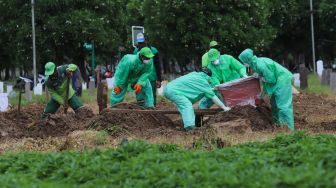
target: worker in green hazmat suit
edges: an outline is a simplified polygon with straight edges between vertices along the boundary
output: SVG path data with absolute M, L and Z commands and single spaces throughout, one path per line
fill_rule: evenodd
M 159 88 L 161 87 L 162 77 L 162 72 L 159 60 L 159 52 L 156 48 L 149 44 L 148 39 L 149 38 L 142 33 L 138 33 L 136 37 L 137 47 L 134 49 L 133 54 L 136 55 L 142 48 L 146 47 L 150 48 L 154 56 L 151 60 L 153 64 L 153 69 L 149 77 L 148 78 L 151 84 L 153 94 L 154 106 L 156 106 L 156 98 L 157 88 Z
M 210 63 L 209 56 L 208 57 L 208 53 L 207 51 L 204 55 L 203 53 L 202 60 L 202 68 L 207 68 Z M 219 47 L 218 43 L 215 41 L 211 41 L 209 45 L 209 50 L 214 49 L 218 49 Z
M 219 51 L 215 49 L 211 49 L 208 51 L 208 55 L 210 63 L 208 64 L 208 68 L 212 71 L 211 82 L 212 87 L 214 87 L 219 84 L 223 84 L 223 83 L 237 79 L 243 77 L 247 77 L 246 68 L 238 60 L 231 56 L 226 54 L 222 55 L 221 56 Z M 204 98 L 200 101 L 199 106 L 199 108 L 202 109 L 210 108 L 213 104 L 212 100 L 205 98 Z M 216 92 L 217 96 L 219 96 L 220 95 Z
M 51 114 L 56 113 L 60 105 L 64 105 L 66 94 L 67 78 L 71 79 L 72 74 L 78 67 L 74 64 L 70 64 L 62 65 L 57 67 L 53 62 L 48 62 L 45 66 L 46 86 L 51 96 L 51 99 L 46 106 L 42 115 L 42 119 L 45 120 Z M 71 81 L 70 80 L 68 99 L 68 103 L 72 109 L 76 112 L 80 109 L 83 105 L 79 98 L 75 95 L 75 91 L 73 89 L 71 85 Z
M 230 108 L 225 106 L 215 94 L 211 87 L 209 83 L 211 75 L 212 74 L 210 69 L 203 69 L 202 72 L 192 72 L 186 75 L 180 77 L 168 83 L 164 91 L 164 96 L 171 101 L 176 104 L 177 107 L 182 116 L 184 127 L 187 130 L 192 130 L 195 126 L 195 116 L 193 106 L 193 104 L 200 100 L 201 98 L 205 97 L 211 100 L 225 111 L 231 110 Z
M 152 52 L 149 47 L 144 47 L 136 55 L 128 54 L 123 57 L 117 67 L 116 72 L 114 76 L 115 82 L 115 86 L 113 91 L 111 95 L 111 99 L 110 101 L 111 105 L 113 105 L 122 102 L 126 94 L 128 85 L 130 84 L 134 90 L 136 94 L 136 98 L 138 102 L 138 104 L 147 108 L 153 108 L 154 104 L 153 103 L 153 97 L 152 88 L 149 79 L 148 79 L 153 70 L 153 64 L 151 59 L 154 56 Z
M 256 57 L 251 49 L 246 49 L 239 55 L 239 59 L 256 73 L 258 74 L 261 79 L 263 88 L 263 95 L 266 94 L 271 95 L 272 117 L 273 121 L 280 126 L 287 125 L 289 129 L 294 130 L 294 122 L 292 102 L 292 74 L 285 68 L 271 59 L 263 57 Z

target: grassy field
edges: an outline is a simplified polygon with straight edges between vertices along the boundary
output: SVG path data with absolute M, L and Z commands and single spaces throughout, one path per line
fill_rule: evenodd
M 123 143 L 116 150 L 95 150 L 80 152 L 40 153 L 13 153 L 0 156 L 0 177 L 1 187 L 163 187 L 275 187 L 336 187 L 336 137 L 328 135 L 310 136 L 302 132 L 297 132 L 290 135 L 281 135 L 270 141 L 264 142 L 255 142 L 222 149 L 216 149 L 209 151 L 198 149 L 187 150 L 173 145 L 152 145 L 137 141 Z
M 321 83 L 319 77 L 315 74 L 310 74 L 308 77 L 308 88 L 305 90 L 303 91 L 307 91 L 309 93 L 324 94 L 331 95 L 335 95 L 335 94 L 331 89 L 329 86 L 321 85 Z

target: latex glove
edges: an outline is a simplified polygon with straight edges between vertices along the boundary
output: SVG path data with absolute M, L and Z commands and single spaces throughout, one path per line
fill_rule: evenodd
M 136 94 L 139 94 L 137 93 L 141 92 L 142 88 L 142 85 L 139 84 L 135 84 L 134 88 L 132 89 L 134 89 Z
M 117 85 L 114 89 L 114 93 L 117 95 L 123 90 L 118 86 Z
M 224 105 L 216 95 L 215 96 L 211 98 L 213 102 L 225 111 L 227 111 L 231 110 L 231 108 Z
M 230 107 L 226 107 L 226 105 L 223 109 L 225 112 L 231 110 L 231 108 Z
M 248 76 L 247 75 L 243 75 L 243 78 L 247 78 Z
M 156 81 L 156 88 L 160 88 L 161 86 L 161 81 Z
M 257 73 L 253 73 L 253 75 L 252 76 L 256 78 L 259 78 L 259 74 Z

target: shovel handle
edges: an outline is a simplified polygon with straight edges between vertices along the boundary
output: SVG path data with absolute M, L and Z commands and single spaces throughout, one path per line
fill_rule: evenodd
M 67 114 L 68 104 L 69 92 L 70 78 L 71 77 L 67 77 L 66 84 L 66 93 L 64 101 L 64 113 Z

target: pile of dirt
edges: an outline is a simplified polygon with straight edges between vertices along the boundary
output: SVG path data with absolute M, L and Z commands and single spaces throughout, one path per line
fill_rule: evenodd
M 173 134 L 177 131 L 181 130 L 181 128 L 177 128 L 175 124 L 169 118 L 162 114 L 146 114 L 130 112 L 119 112 L 113 111 L 106 109 L 97 116 L 91 119 L 86 128 L 90 129 L 101 130 L 105 130 L 111 135 L 115 137 L 126 136 L 132 136 L 136 137 L 149 138 L 160 135 L 163 136 L 168 136 Z M 129 109 L 144 109 L 139 106 L 129 103 L 122 103 L 114 108 Z
M 220 112 L 214 116 L 209 119 L 206 123 L 206 125 L 212 125 L 221 122 L 230 122 L 243 119 L 246 120 L 244 124 L 248 124 L 252 130 L 253 131 L 260 131 L 268 129 L 272 129 L 272 123 L 270 118 L 271 113 L 270 112 L 266 107 L 256 108 L 252 106 L 237 106 L 227 112 Z M 241 129 L 241 127 L 237 126 L 237 128 Z
M 94 115 L 88 108 L 83 108 L 76 114 L 70 110 L 68 114 L 64 114 L 61 108 L 58 113 L 50 116 L 48 122 L 45 126 L 40 122 L 40 118 L 43 111 L 43 106 L 39 105 L 33 105 L 22 108 L 20 115 L 16 110 L 0 113 L 0 140 L 11 138 L 18 139 L 27 137 L 38 138 L 66 136 L 74 131 L 92 129 L 100 131 L 104 130 L 114 137 L 131 137 L 147 139 L 157 137 L 173 137 L 185 135 L 180 115 L 147 114 L 130 112 L 118 112 L 107 109 L 98 115 Z M 319 95 L 302 93 L 293 97 L 295 124 L 296 129 L 312 130 L 316 132 L 331 131 L 336 131 L 336 100 L 330 97 Z M 271 120 L 271 113 L 269 109 L 265 107 L 255 108 L 251 106 L 246 106 L 242 107 L 236 107 L 228 112 L 221 112 L 211 117 L 204 123 L 205 127 L 213 127 L 217 126 L 218 132 L 239 133 L 241 134 L 254 132 L 267 131 L 274 131 Z M 113 108 L 130 109 L 143 109 L 142 107 L 129 103 L 120 103 Z M 175 109 L 175 105 L 163 100 L 158 102 L 157 109 Z M 203 128 L 194 130 L 194 136 L 198 136 L 202 134 Z
M 53 137 L 66 135 L 75 130 L 81 130 L 85 128 L 84 123 L 87 119 L 92 117 L 93 115 L 92 111 L 85 107 L 80 109 L 80 110 L 77 114 L 70 112 L 67 114 L 59 113 L 50 115 L 47 122 L 41 120 L 40 118 L 43 111 L 43 106 L 34 105 L 23 108 L 19 115 L 18 110 L 13 110 L 0 114 L 0 139 L 13 138 L 21 138 L 26 137 L 39 138 L 43 138 L 51 136 Z
M 293 102 L 294 114 L 295 124 L 296 128 L 301 129 L 307 129 L 315 131 L 321 131 L 325 130 L 327 131 L 332 130 L 336 130 L 336 100 L 327 95 L 320 95 L 303 93 L 294 97 L 293 98 Z

